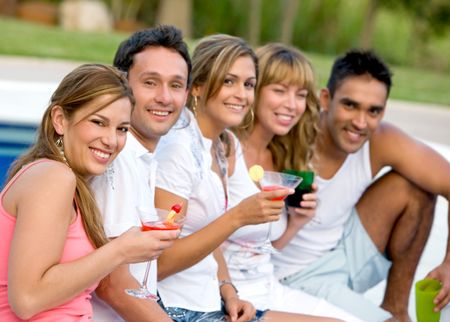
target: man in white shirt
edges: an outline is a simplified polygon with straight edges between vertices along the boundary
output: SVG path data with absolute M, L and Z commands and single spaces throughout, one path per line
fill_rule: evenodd
M 131 117 L 131 126 L 126 145 L 122 152 L 103 175 L 94 179 L 92 185 L 100 210 L 104 217 L 104 227 L 108 237 L 114 238 L 132 226 L 140 226 L 137 208 L 154 210 L 154 190 L 156 166 L 153 153 L 160 138 L 170 130 L 177 120 L 185 104 L 190 82 L 191 62 L 186 43 L 183 41 L 181 32 L 176 27 L 164 25 L 136 32 L 120 44 L 114 59 L 114 66 L 126 73 L 136 101 Z M 147 263 L 140 263 L 119 268 L 103 280 L 96 292 L 98 297 L 93 301 L 95 321 L 172 321 L 156 302 L 134 298 L 123 291 L 128 288 L 139 288 Z M 156 265 L 152 265 L 152 270 L 148 285 L 150 290 L 156 291 Z
M 320 92 L 321 108 L 320 135 L 317 141 L 313 166 L 317 174 L 318 194 L 319 205 L 316 212 L 317 220 L 309 223 L 299 230 L 288 245 L 274 259 L 277 275 L 281 282 L 295 288 L 299 288 L 343 308 L 366 321 L 411 321 L 408 312 L 409 295 L 416 268 L 429 234 L 432 222 L 436 195 L 441 195 L 450 200 L 450 165 L 444 158 L 428 146 L 413 139 L 394 126 L 382 121 L 391 85 L 391 73 L 386 65 L 372 52 L 354 50 L 337 59 L 333 67 L 327 87 Z M 441 310 L 450 300 L 450 247 L 444 261 L 427 276 L 441 280 L 443 287 L 435 301 L 436 307 Z M 360 294 L 387 277 L 387 286 L 384 298 L 380 308 Z M 371 180 L 384 167 L 391 167 L 390 171 L 375 181 Z

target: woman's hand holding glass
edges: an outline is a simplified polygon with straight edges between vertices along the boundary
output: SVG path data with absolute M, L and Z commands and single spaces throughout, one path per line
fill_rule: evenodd
M 317 185 L 312 183 L 312 192 L 303 194 L 302 199 L 300 203 L 300 207 L 288 207 L 289 220 L 289 224 L 291 224 L 295 226 L 299 229 L 312 220 L 315 221 L 316 209 L 318 204 L 317 193 Z
M 177 231 L 177 237 L 185 219 L 185 217 L 180 214 L 181 209 L 181 205 L 175 204 L 171 210 L 159 209 L 155 209 L 155 213 L 138 207 L 139 218 L 142 226 L 141 229 L 144 232 L 164 232 Z M 159 299 L 157 295 L 152 293 L 147 286 L 148 279 L 152 261 L 150 259 L 147 264 L 143 279 L 140 288 L 136 289 L 124 289 L 127 294 L 138 298 L 156 301 Z M 161 253 L 162 249 L 158 255 Z
M 278 220 L 285 205 L 283 200 L 274 200 L 277 199 L 281 199 L 294 192 L 293 189 L 282 188 L 277 190 L 269 191 L 263 191 L 255 194 L 241 201 L 236 207 L 232 208 L 230 212 L 237 223 L 238 228 L 247 225 L 261 224 Z
M 174 241 L 178 238 L 180 232 L 179 230 L 167 231 L 142 231 L 140 227 L 133 227 L 112 241 L 112 243 L 119 244 L 118 248 L 123 259 L 122 263 L 134 263 L 143 262 L 157 258 L 161 253 L 165 249 L 172 246 Z
M 236 216 L 238 222 L 237 229 L 245 225 L 254 225 L 268 223 L 267 229 L 264 240 L 261 241 L 248 243 L 244 242 L 234 242 L 244 247 L 252 248 L 256 253 L 273 253 L 277 251 L 272 246 L 270 240 L 270 223 L 279 220 L 285 206 L 283 199 L 288 195 L 294 193 L 294 189 L 284 188 L 280 188 L 280 189 L 268 191 L 263 191 L 255 194 L 243 200 L 234 208 Z

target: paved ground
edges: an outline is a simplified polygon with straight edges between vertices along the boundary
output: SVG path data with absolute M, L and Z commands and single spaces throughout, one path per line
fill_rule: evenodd
M 76 62 L 48 59 L 30 58 L 26 58 L 7 56 L 0 56 L 0 79 L 13 81 L 48 82 L 52 83 L 54 82 L 58 83 L 66 74 L 82 63 Z
M 428 104 L 405 102 L 403 101 L 389 100 L 384 119 L 395 124 L 411 135 L 430 141 L 450 146 L 450 107 Z
M 46 106 L 50 95 L 64 75 L 80 64 L 79 62 L 73 62 L 0 56 L 0 120 L 19 114 L 22 122 L 38 122 L 43 110 Z M 388 104 L 385 119 L 395 124 L 411 135 L 427 143 L 442 154 L 450 161 L 450 107 L 444 107 L 435 105 L 404 102 L 391 100 Z M 420 279 L 430 270 L 440 263 L 445 252 L 447 233 L 447 214 L 448 202 L 440 196 L 438 203 L 431 235 L 417 271 L 416 280 Z M 366 296 L 378 303 L 381 302 L 385 284 L 382 283 L 366 293 Z M 414 294 L 410 296 L 410 315 L 415 316 Z

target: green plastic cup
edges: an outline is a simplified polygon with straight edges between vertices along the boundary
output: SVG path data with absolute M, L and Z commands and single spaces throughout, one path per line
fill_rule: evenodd
M 442 286 L 438 280 L 432 279 L 424 279 L 419 281 L 415 283 L 416 312 L 417 322 L 439 322 L 441 314 L 440 312 L 434 312 L 435 304 L 432 302 L 439 292 Z
M 286 169 L 282 172 L 295 175 L 303 178 L 299 185 L 295 188 L 295 193 L 287 197 L 286 201 L 287 205 L 291 207 L 295 207 L 300 208 L 300 203 L 303 199 L 303 194 L 309 193 L 313 190 L 311 186 L 314 181 L 314 171 L 299 171 L 288 169 Z

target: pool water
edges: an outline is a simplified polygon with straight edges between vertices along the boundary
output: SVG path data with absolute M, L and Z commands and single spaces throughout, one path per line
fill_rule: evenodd
M 0 187 L 4 186 L 7 175 L 7 172 L 10 165 L 18 156 L 27 150 L 30 145 L 34 142 L 37 130 L 37 126 L 32 124 L 17 124 L 4 122 L 0 122 Z

